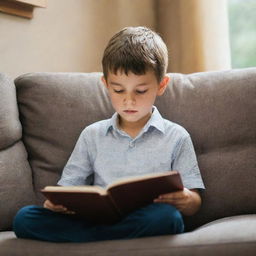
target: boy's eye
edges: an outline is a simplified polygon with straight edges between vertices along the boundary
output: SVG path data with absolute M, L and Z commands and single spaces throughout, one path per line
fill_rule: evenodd
M 149 90 L 136 90 L 136 93 L 139 94 L 143 94 L 147 92 Z M 123 89 L 119 90 L 115 89 L 113 91 L 118 94 L 124 93 L 124 90 Z
M 138 94 L 143 94 L 147 92 L 149 90 L 138 91 L 140 90 L 136 91 Z
M 123 93 L 125 91 L 123 90 L 114 90 L 115 93 Z

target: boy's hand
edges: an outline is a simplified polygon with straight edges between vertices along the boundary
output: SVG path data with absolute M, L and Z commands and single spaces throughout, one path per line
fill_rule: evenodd
M 74 213 L 76 212 L 70 211 L 65 207 L 61 205 L 57 205 L 53 204 L 50 200 L 46 200 L 43 205 L 44 207 L 45 208 L 46 208 L 55 212 L 57 212 L 67 214 L 76 214 Z
M 182 191 L 174 192 L 166 194 L 161 195 L 156 199 L 153 201 L 156 203 L 165 203 L 170 204 L 176 207 L 182 214 L 187 215 L 192 215 L 196 213 L 200 207 L 201 205 L 201 198 L 197 190 L 190 190 L 186 188 L 185 187 Z

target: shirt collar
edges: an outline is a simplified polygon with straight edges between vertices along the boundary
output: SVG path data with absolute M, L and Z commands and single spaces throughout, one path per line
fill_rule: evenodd
M 150 118 L 142 130 L 143 132 L 144 133 L 148 131 L 150 127 L 153 127 L 160 131 L 160 132 L 165 133 L 164 122 L 164 120 L 158 110 L 154 105 L 152 114 Z M 110 130 L 113 129 L 117 131 L 119 129 L 117 125 L 117 124 L 119 117 L 117 113 L 114 113 L 112 117 L 109 120 L 106 127 L 106 136 Z

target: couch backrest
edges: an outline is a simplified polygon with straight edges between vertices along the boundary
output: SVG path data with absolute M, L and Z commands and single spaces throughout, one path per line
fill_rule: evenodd
M 76 73 L 35 73 L 22 76 L 16 79 L 17 94 L 21 120 L 23 128 L 23 140 L 29 153 L 29 161 L 33 171 L 34 184 L 39 204 L 43 199 L 39 190 L 47 185 L 55 185 L 59 178 L 63 168 L 71 153 L 77 139 L 84 127 L 96 121 L 110 117 L 113 112 L 106 93 L 102 88 L 99 73 L 80 74 Z
M 209 221 L 228 216 L 249 213 L 256 213 L 256 101 L 256 68 L 250 68 L 248 69 L 199 73 L 187 75 L 173 74 L 173 80 L 165 96 L 158 102 L 160 111 L 166 118 L 178 123 L 185 127 L 191 135 L 197 155 L 200 169 L 207 189 L 202 193 L 203 201 L 203 205 L 199 213 L 195 216 L 186 219 L 187 223 L 187 228 L 191 229 Z
M 177 74 L 170 74 L 171 81 L 165 94 L 157 100 L 156 105 L 164 117 L 182 125 L 190 132 L 197 153 L 200 169 L 207 189 L 202 193 L 203 201 L 203 207 L 198 214 L 192 217 L 186 218 L 188 230 L 218 218 L 233 215 L 256 212 L 256 147 L 256 111 L 256 68 L 249 69 L 201 73 L 187 75 Z M 22 76 L 15 80 L 21 120 L 23 128 L 23 139 L 29 155 L 29 160 L 33 173 L 33 181 L 36 191 L 45 186 L 56 183 L 82 129 L 86 126 L 96 121 L 108 118 L 114 113 L 106 92 L 100 80 L 101 73 L 35 73 Z M 37 193 L 39 203 L 44 199 Z
M 16 96 L 16 92 L 14 84 L 6 75 L 0 73 L 0 230 L 6 230 L 11 229 L 13 216 L 14 216 L 18 209 L 24 205 L 35 203 L 32 182 L 32 174 L 31 169 L 27 160 L 27 153 L 21 140 L 22 132 L 21 123 L 20 125 Z

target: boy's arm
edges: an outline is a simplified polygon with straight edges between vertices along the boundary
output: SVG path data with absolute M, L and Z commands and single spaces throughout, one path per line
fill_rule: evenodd
M 69 186 L 85 185 L 88 178 L 92 173 L 92 169 L 90 163 L 88 148 L 85 138 L 84 134 L 84 130 L 80 135 L 77 141 L 74 149 L 70 157 L 63 170 L 61 178 L 56 185 L 65 186 Z M 68 210 L 65 206 L 61 205 L 56 205 L 47 199 L 43 204 L 44 208 L 46 208 L 55 212 L 63 213 L 68 214 L 74 214 L 74 212 Z
M 199 209 L 201 205 L 201 197 L 197 189 L 192 189 L 190 190 L 186 188 L 185 188 L 181 191 L 175 192 L 162 195 L 160 195 L 156 200 L 155 198 L 154 202 L 159 203 L 166 203 L 170 204 L 174 206 L 184 215 L 189 216 L 195 214 Z
M 171 169 L 174 170 L 179 171 L 179 172 L 181 176 L 184 187 L 191 189 L 197 188 L 198 189 L 205 189 L 204 185 L 198 165 L 196 154 L 193 145 L 192 141 L 190 135 L 183 137 L 180 144 L 175 153 L 175 156 L 172 163 Z
M 58 182 L 57 184 L 61 186 L 68 186 L 89 185 L 85 182 L 87 182 L 88 178 L 93 172 L 90 162 L 89 152 L 89 148 L 86 139 L 86 130 L 84 130 L 80 135 L 77 141 L 73 151 L 63 170 L 61 178 Z

